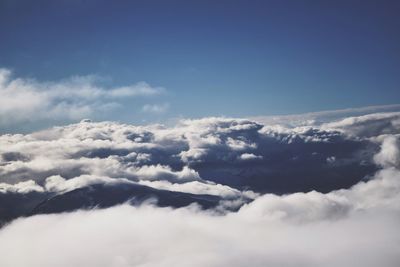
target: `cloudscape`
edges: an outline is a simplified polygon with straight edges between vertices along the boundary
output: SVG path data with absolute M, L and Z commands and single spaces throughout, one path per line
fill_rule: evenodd
M 224 266 L 397 267 L 400 263 L 400 103 L 398 47 L 400 43 L 398 31 L 400 5 L 391 1 L 344 1 L 332 2 L 294 1 L 124 1 L 116 3 L 101 1 L 30 1 L 0 1 L 0 89 L 0 266 L 10 267 L 41 266 Z

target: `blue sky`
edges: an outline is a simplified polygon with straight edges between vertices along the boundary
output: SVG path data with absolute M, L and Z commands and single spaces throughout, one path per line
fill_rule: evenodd
M 232 116 L 248 116 L 301 113 L 322 110 L 398 103 L 400 98 L 400 33 L 400 2 L 396 1 L 76 1 L 10 1 L 0 0 L 0 67 L 12 70 L 14 78 L 32 78 L 39 82 L 52 81 L 62 81 L 72 76 L 96 75 L 96 82 L 107 88 L 125 86 L 144 81 L 153 87 L 162 87 L 166 90 L 157 96 L 125 98 L 119 100 L 120 107 L 111 110 L 98 118 L 137 122 L 164 120 L 175 117 Z M 144 105 L 163 108 L 149 112 Z

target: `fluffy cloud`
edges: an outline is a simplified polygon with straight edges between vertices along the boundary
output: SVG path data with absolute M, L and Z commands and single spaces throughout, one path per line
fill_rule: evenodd
M 245 154 L 241 154 L 239 158 L 242 160 L 254 160 L 261 159 L 264 157 L 256 155 L 255 155 L 251 153 L 243 153 Z
M 353 185 L 375 169 L 374 156 L 381 141 L 376 138 L 372 140 L 362 140 L 344 134 L 336 130 L 322 129 L 313 126 L 291 127 L 263 125 L 247 119 L 213 118 L 205 118 L 198 120 L 183 120 L 173 127 L 168 128 L 160 125 L 137 126 L 108 122 L 96 123 L 84 120 L 79 123 L 24 135 L 18 134 L 0 136 L 0 178 L 3 183 L 13 185 L 17 183 L 32 180 L 45 189 L 48 177 L 60 177 L 65 180 L 76 178 L 82 181 L 98 181 L 99 177 L 108 177 L 114 179 L 125 179 L 134 182 L 157 181 L 181 184 L 192 182 L 201 183 L 203 188 L 222 185 L 241 191 L 250 189 L 254 191 L 284 193 L 313 190 L 328 191 Z M 296 181 L 295 176 L 308 177 L 307 183 L 302 180 Z M 192 188 L 188 192 L 193 193 L 193 187 L 174 185 L 175 188 Z M 68 188 L 74 183 L 77 189 L 81 183 L 69 182 Z M 52 186 L 52 191 L 63 186 Z M 152 183 L 164 187 L 165 183 Z M 325 181 L 321 181 L 321 174 L 325 177 Z M 81 184 L 92 184 L 92 182 L 84 182 Z M 335 157 L 335 161 L 326 161 Z
M 374 156 L 374 161 L 375 159 L 376 163 L 384 167 L 399 167 L 400 165 L 400 147 L 399 136 L 383 136 L 382 147 L 380 152 Z
M 117 184 L 123 183 L 127 184 L 131 183 L 129 180 L 121 178 L 121 179 L 89 175 L 83 175 L 69 179 L 68 180 L 58 175 L 54 175 L 47 178 L 46 179 L 44 188 L 50 192 L 64 192 L 71 191 L 77 188 L 80 188 L 95 184 L 114 184 L 119 183 Z
M 16 184 L 0 183 L 0 191 L 1 193 L 12 192 L 24 194 L 35 191 L 38 192 L 42 192 L 45 190 L 40 186 L 33 180 L 27 180 L 29 181 L 14 183 Z
M 58 119 L 75 120 L 90 116 L 96 111 L 104 111 L 118 106 L 118 99 L 128 97 L 147 96 L 158 95 L 166 90 L 160 87 L 152 87 L 143 81 L 136 84 L 127 86 L 111 88 L 107 88 L 97 85 L 98 79 L 96 76 L 76 76 L 56 82 L 40 82 L 32 79 L 18 78 L 13 78 L 9 69 L 0 69 L 0 124 L 14 124 L 18 122 L 46 119 Z
M 142 180 L 167 181 L 174 183 L 183 183 L 197 181 L 204 183 L 212 182 L 232 187 L 241 190 L 249 189 L 261 192 L 281 192 L 306 191 L 314 189 L 325 191 L 351 186 L 373 170 L 373 157 L 380 142 L 351 138 L 334 130 L 330 131 L 311 127 L 284 128 L 258 124 L 250 120 L 222 118 L 208 118 L 197 120 L 185 120 L 172 127 L 167 128 L 159 125 L 137 126 L 106 122 L 96 123 L 85 120 L 79 123 L 24 135 L 0 135 L 0 153 L 2 157 L 0 169 L 0 177 L 3 182 L 13 184 L 23 181 L 33 180 L 44 187 L 46 178 L 58 175 L 66 179 L 87 175 L 98 177 L 122 178 L 137 182 Z M 308 176 L 308 184 L 303 181 L 296 182 L 293 177 L 297 175 Z M 334 164 L 327 164 L 326 158 L 336 158 Z M 321 182 L 320 175 L 325 175 L 325 182 Z M 343 173 L 342 181 L 336 176 Z M 283 189 L 289 183 L 292 187 Z
M 249 216 L 250 210 L 220 216 L 185 208 L 175 210 L 144 205 L 140 207 L 122 206 L 104 210 L 88 211 L 80 211 L 68 214 L 34 216 L 26 219 L 20 219 L 0 230 L 0 248 L 3 253 L 0 262 L 2 266 L 166 266 L 320 266 L 332 267 L 337 266 L 379 266 L 396 267 L 400 259 L 398 254 L 400 237 L 398 233 L 398 216 L 385 210 L 370 210 L 352 214 L 340 219 L 322 215 L 323 220 L 302 224 L 287 222 L 283 218 L 270 221 L 257 216 L 257 212 Z M 316 210 L 313 202 L 306 215 L 298 214 L 299 217 L 311 216 L 315 219 L 322 218 L 318 213 L 329 205 L 324 203 Z M 276 212 L 283 206 L 277 205 Z
M 324 129 L 336 130 L 359 137 L 371 137 L 380 135 L 385 134 L 398 134 L 400 130 L 400 112 L 390 112 L 388 113 L 379 113 L 369 114 L 361 116 L 344 118 L 344 119 L 332 122 L 325 123 L 321 125 L 321 128 Z
M 1 197 L 16 210 L 30 202 L 30 209 L 52 212 L 70 210 L 54 205 L 58 203 L 67 206 L 93 208 L 103 202 L 95 202 L 99 197 L 106 201 L 129 190 L 147 190 L 154 197 L 158 194 L 173 204 L 180 197 L 186 199 L 182 208 L 160 208 L 145 198 L 139 206 L 121 205 L 106 209 L 81 210 L 68 213 L 32 216 L 15 220 L 0 230 L 1 266 L 263 266 L 379 266 L 396 267 L 400 261 L 400 236 L 398 231 L 400 208 L 399 138 L 397 128 L 397 115 L 380 113 L 316 125 L 312 124 L 292 127 L 285 125 L 268 125 L 246 119 L 214 118 L 182 121 L 173 127 L 127 125 L 109 122 L 95 123 L 88 121 L 25 135 L 0 135 L 0 160 Z M 204 202 L 220 200 L 212 209 L 202 210 L 195 204 L 197 199 Z M 104 185 L 111 190 L 103 190 L 95 185 Z M 85 201 L 85 206 L 79 206 L 79 201 Z

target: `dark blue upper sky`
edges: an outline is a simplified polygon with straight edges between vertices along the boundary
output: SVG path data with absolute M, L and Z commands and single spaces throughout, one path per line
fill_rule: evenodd
M 167 117 L 179 116 L 194 117 L 214 115 L 239 116 L 295 113 L 338 108 L 397 103 L 400 99 L 400 1 L 187 1 L 42 1 L 0 0 L 0 67 L 12 69 L 17 77 L 31 77 L 41 81 L 58 80 L 74 75 L 95 74 L 106 78 L 107 82 L 116 86 L 145 81 L 154 86 L 161 86 L 167 88 L 167 93 L 154 101 L 171 104 Z M 132 99 L 124 102 L 126 108 L 117 115 L 124 119 L 135 121 L 145 115 L 135 112 L 134 106 L 144 105 L 143 99 Z

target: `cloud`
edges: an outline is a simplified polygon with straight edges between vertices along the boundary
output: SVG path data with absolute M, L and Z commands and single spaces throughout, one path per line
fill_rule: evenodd
M 399 133 L 400 129 L 400 112 L 390 112 L 388 113 L 379 113 L 369 114 L 361 116 L 344 118 L 344 119 L 332 122 L 325 123 L 321 125 L 321 129 L 327 129 L 341 131 L 347 134 L 359 137 L 369 137 L 378 136 L 384 134 L 395 134 Z
M 286 194 L 301 192 L 317 191 L 323 193 L 350 187 L 374 175 L 377 169 L 397 166 L 398 159 L 393 135 L 385 133 L 381 135 L 361 138 L 335 128 L 311 126 L 288 127 L 283 125 L 265 125 L 246 119 L 222 118 L 204 118 L 197 120 L 183 120 L 170 127 L 159 125 L 136 126 L 111 122 L 94 122 L 87 120 L 65 126 L 57 127 L 29 134 L 8 134 L 0 136 L 0 187 L 4 201 L 12 201 L 16 194 L 26 195 L 24 203 L 32 203 L 28 206 L 18 204 L 20 212 L 1 217 L 13 218 L 30 213 L 33 208 L 53 195 L 61 195 L 79 189 L 91 188 L 98 200 L 83 200 L 82 205 L 74 208 L 85 207 L 84 202 L 94 207 L 102 201 L 101 196 L 124 187 L 147 186 L 159 191 L 148 191 L 158 195 L 163 190 L 170 192 L 198 195 L 198 199 L 217 197 L 221 198 L 220 211 L 233 210 L 265 193 Z M 110 197 L 110 203 L 122 203 L 116 198 Z M 5 214 L 12 212 L 12 205 L 4 209 Z M 107 185 L 107 191 L 96 185 Z M 362 126 L 369 129 L 368 121 Z M 31 199 L 32 192 L 36 199 Z
M 382 146 L 380 152 L 374 156 L 374 159 L 376 163 L 384 167 L 399 167 L 400 165 L 400 147 L 399 136 L 385 136 L 383 137 Z
M 40 82 L 32 79 L 20 78 L 13 78 L 10 70 L 6 69 L 0 69 L 0 124 L 3 125 L 15 124 L 28 121 L 63 119 L 66 120 L 76 120 L 91 116 L 95 112 L 103 111 L 118 106 L 118 101 L 122 98 L 128 97 L 151 96 L 165 92 L 165 89 L 161 87 L 153 87 L 143 81 L 136 84 L 127 86 L 108 88 L 98 85 L 99 78 L 95 76 L 76 76 L 56 82 Z
M 153 181 L 164 181 L 174 184 L 198 182 L 210 187 L 222 185 L 241 191 L 250 190 L 262 193 L 270 192 L 285 193 L 314 190 L 327 191 L 351 186 L 368 174 L 372 174 L 376 167 L 373 157 L 379 146 L 379 140 L 362 140 L 348 136 L 336 130 L 322 130 L 313 126 L 289 128 L 263 125 L 250 120 L 226 118 L 206 118 L 198 120 L 183 120 L 171 128 L 158 125 L 138 126 L 107 122 L 98 123 L 85 120 L 78 123 L 24 135 L 18 134 L 0 135 L 0 178 L 2 182 L 12 184 L 32 180 L 44 187 L 48 177 L 59 176 L 67 180 L 79 177 L 92 177 L 95 181 L 99 177 L 108 177 L 114 179 L 127 179 L 134 182 Z M 307 182 L 295 180 L 297 176 L 308 177 Z M 328 165 L 327 158 L 336 160 Z M 181 189 L 190 187 L 176 186 Z M 319 178 L 324 175 L 324 182 Z M 77 185 L 81 183 L 69 183 Z
M 242 160 L 255 160 L 264 158 L 262 156 L 258 156 L 251 153 L 243 153 L 245 154 L 241 154 L 239 158 Z
M 238 190 L 225 185 L 217 184 L 210 181 L 206 182 L 195 181 L 191 181 L 184 183 L 173 183 L 164 180 L 156 181 L 140 180 L 138 184 L 149 186 L 154 188 L 166 190 L 178 192 L 182 192 L 196 194 L 205 194 L 210 195 L 221 196 L 228 199 L 233 198 L 241 197 L 243 195 L 249 198 L 254 198 L 258 195 L 251 191 L 247 191 L 241 192 Z
M 85 187 L 90 185 L 99 184 L 129 184 L 133 182 L 122 178 L 118 179 L 107 177 L 96 176 L 90 175 L 83 175 L 72 178 L 68 180 L 58 175 L 54 175 L 47 178 L 45 182 L 45 189 L 50 192 L 66 192 L 71 191 L 75 189 Z
M 350 214 L 340 220 L 328 214 L 322 215 L 323 220 L 301 224 L 288 222 L 283 219 L 267 220 L 248 210 L 221 216 L 198 211 L 192 208 L 177 209 L 159 208 L 145 205 L 140 207 L 120 206 L 104 210 L 82 211 L 66 214 L 36 216 L 18 220 L 0 231 L 0 248 L 3 253 L 0 262 L 2 266 L 166 266 L 317 266 L 321 267 L 348 266 L 379 266 L 396 267 L 400 259 L 398 254 L 400 237 L 398 233 L 398 216 L 385 210 L 371 210 Z M 298 217 L 310 216 L 316 219 L 321 219 L 320 209 L 325 209 L 330 203 L 322 203 L 319 208 L 317 199 L 306 215 L 298 213 Z
M 170 106 L 169 103 L 164 103 L 162 104 L 147 104 L 142 107 L 142 112 L 158 114 L 164 113 L 168 110 Z
M 11 203 L 0 208 L 0 213 L 15 217 L 19 213 L 6 213 L 8 206 L 17 211 L 30 203 L 24 210 L 52 212 L 74 210 L 65 208 L 69 205 L 87 209 L 65 213 L 38 215 L 17 219 L 0 229 L 1 266 L 250 266 L 320 266 L 324 267 L 345 266 L 397 266 L 400 261 L 400 235 L 398 230 L 400 210 L 399 136 L 397 131 L 397 115 L 380 113 L 327 123 L 296 126 L 262 124 L 251 120 L 227 118 L 206 118 L 198 120 L 184 120 L 172 127 L 158 125 L 136 126 L 110 122 L 95 123 L 87 121 L 25 135 L 19 134 L 0 136 L 0 196 L 3 203 Z M 95 209 L 115 196 L 144 186 L 154 196 L 158 194 L 175 203 L 180 198 L 189 198 L 183 208 L 161 207 L 145 201 L 135 206 L 124 204 L 105 209 Z M 219 200 L 218 205 L 204 211 L 194 204 L 196 200 L 206 202 Z M 184 191 L 191 195 L 178 195 Z M 128 194 L 123 203 L 132 197 Z
M 45 190 L 40 186 L 33 180 L 29 180 L 24 182 L 19 182 L 15 184 L 1 183 L 0 184 L 0 191 L 1 193 L 12 192 L 24 194 L 31 192 L 42 192 Z
M 337 110 L 332 110 L 313 112 L 308 113 L 287 115 L 269 116 L 261 116 L 253 117 L 252 119 L 263 124 L 278 125 L 283 125 L 292 127 L 308 125 L 320 125 L 324 123 L 335 121 L 339 121 L 346 118 L 353 117 L 357 117 L 370 114 L 381 113 L 400 112 L 400 104 L 393 104 L 391 105 L 383 105 L 371 106 L 355 108 L 349 108 Z

